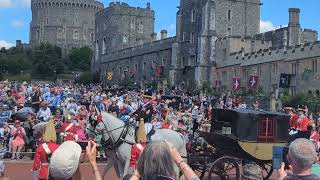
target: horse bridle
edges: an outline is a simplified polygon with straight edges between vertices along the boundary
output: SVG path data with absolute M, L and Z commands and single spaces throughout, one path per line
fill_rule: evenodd
M 107 133 L 109 137 L 107 141 L 106 140 L 107 147 L 104 148 L 109 149 L 114 149 L 118 147 L 123 143 L 127 143 L 131 145 L 136 144 L 133 142 L 129 142 L 131 141 L 126 140 L 126 136 L 128 132 L 129 128 L 129 123 L 124 125 L 113 129 L 108 131 L 106 130 L 101 131 L 100 133 L 96 132 L 95 131 L 96 127 L 93 128 L 95 129 L 91 129 L 87 128 L 87 129 L 96 135 L 103 135 L 103 133 Z M 122 127 L 123 129 L 119 137 L 116 141 L 113 139 L 111 134 L 110 133 L 116 130 L 121 129 Z M 107 127 L 104 121 L 101 121 L 104 126 L 105 129 L 107 129 Z

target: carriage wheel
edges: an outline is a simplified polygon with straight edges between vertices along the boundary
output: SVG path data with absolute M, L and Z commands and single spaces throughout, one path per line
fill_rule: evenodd
M 270 178 L 273 172 L 273 169 L 272 162 L 271 161 L 258 165 L 262 168 L 263 178 L 265 180 L 266 180 Z
M 213 164 L 210 169 L 208 178 L 211 180 L 216 179 L 216 176 L 220 177 L 221 180 L 230 180 L 228 179 L 236 180 L 240 180 L 240 170 L 237 161 L 229 157 L 222 157 L 213 162 Z

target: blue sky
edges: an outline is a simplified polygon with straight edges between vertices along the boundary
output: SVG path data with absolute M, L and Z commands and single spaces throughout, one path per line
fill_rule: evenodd
M 303 28 L 311 28 L 320 31 L 320 0 L 260 0 L 263 4 L 261 8 L 261 31 L 271 30 L 278 27 L 287 25 L 288 21 L 288 8 L 293 7 L 300 8 L 301 10 L 300 23 Z M 29 42 L 29 25 L 31 18 L 30 0 L 0 0 L 0 46 L 9 46 L 14 44 L 16 39 L 20 39 L 24 42 Z M 162 29 L 167 29 L 170 35 L 175 35 L 175 27 L 177 6 L 179 5 L 179 0 L 121 0 L 133 6 L 138 6 L 145 7 L 147 2 L 151 2 L 151 6 L 156 12 L 156 20 L 155 29 L 157 33 Z M 102 1 L 106 7 L 113 0 L 102 0 Z

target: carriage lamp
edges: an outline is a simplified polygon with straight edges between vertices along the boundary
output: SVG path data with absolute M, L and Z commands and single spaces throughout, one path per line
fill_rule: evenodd
M 222 134 L 227 135 L 231 135 L 231 127 L 230 123 L 225 122 L 222 128 Z

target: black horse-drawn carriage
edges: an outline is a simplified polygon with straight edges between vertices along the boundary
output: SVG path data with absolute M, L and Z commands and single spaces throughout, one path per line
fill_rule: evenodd
M 288 138 L 289 120 L 289 116 L 285 114 L 262 111 L 249 110 L 247 109 L 235 110 L 215 109 L 213 112 L 213 118 L 211 122 L 211 128 L 209 132 L 199 131 L 199 136 L 194 138 L 193 147 L 188 149 L 188 162 L 193 169 L 201 173 L 201 179 L 205 176 L 210 179 L 214 179 L 218 176 L 222 179 L 240 179 L 240 167 L 247 163 L 254 163 L 262 168 L 264 179 L 268 179 L 272 174 L 273 170 L 272 165 L 272 150 L 273 146 L 287 146 Z M 200 142 L 201 143 L 200 147 L 196 144 Z

